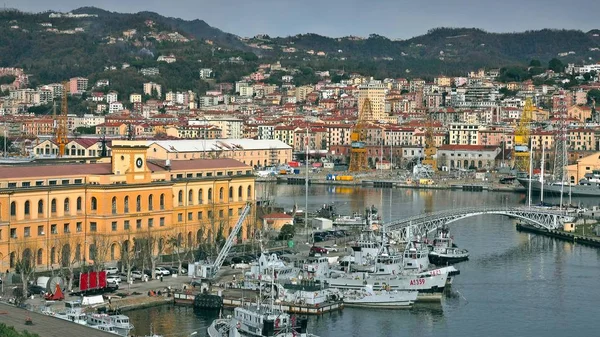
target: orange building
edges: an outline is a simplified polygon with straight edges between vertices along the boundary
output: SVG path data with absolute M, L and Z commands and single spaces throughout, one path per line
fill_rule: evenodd
M 246 203 L 254 201 L 254 180 L 251 167 L 233 159 L 201 159 L 181 161 L 147 160 L 148 145 L 113 140 L 111 161 L 84 164 L 28 165 L 0 167 L 0 270 L 13 269 L 19 260 L 28 257 L 34 260 L 37 269 L 55 269 L 68 263 L 77 265 L 87 263 L 99 265 L 121 259 L 121 252 L 129 251 L 136 239 L 151 239 L 157 241 L 153 251 L 168 253 L 167 243 L 174 238 L 183 246 L 193 248 L 204 242 L 213 242 L 218 235 L 226 238 Z M 239 237 L 244 238 L 254 231 L 252 221 L 246 221 Z

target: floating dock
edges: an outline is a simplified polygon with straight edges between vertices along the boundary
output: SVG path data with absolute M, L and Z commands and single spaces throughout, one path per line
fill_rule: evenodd
M 285 312 L 298 314 L 311 315 L 323 315 L 323 314 L 341 310 L 343 310 L 344 306 L 343 302 L 339 301 L 335 302 L 325 302 L 320 304 L 314 305 L 304 305 L 289 303 L 282 302 L 274 304 L 274 306 Z M 228 298 L 223 298 L 223 305 L 226 307 L 233 307 L 248 306 L 256 303 L 248 300 Z

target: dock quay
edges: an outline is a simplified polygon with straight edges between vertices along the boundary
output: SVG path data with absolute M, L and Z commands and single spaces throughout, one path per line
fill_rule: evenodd
M 342 301 L 329 301 L 318 305 L 307 305 L 292 303 L 280 302 L 274 304 L 284 312 L 309 315 L 320 315 L 331 312 L 341 310 L 345 307 Z M 248 305 L 255 304 L 255 299 L 258 295 L 257 291 L 250 290 L 234 289 L 229 289 L 219 290 L 218 292 L 211 292 L 214 294 L 221 294 L 223 298 L 223 307 L 232 308 Z M 189 292 L 176 292 L 174 295 L 174 303 L 180 305 L 193 305 L 195 296 L 200 292 Z
M 280 302 L 273 305 L 283 311 L 290 313 L 300 314 L 307 315 L 323 315 L 323 314 L 341 310 L 345 307 L 342 301 L 335 302 L 326 302 L 316 305 L 303 305 L 291 303 Z M 223 298 L 223 305 L 230 308 L 251 305 L 255 303 L 255 302 L 249 300 L 230 298 Z
M 515 226 L 517 230 L 520 231 L 538 234 L 547 236 L 563 240 L 577 243 L 589 246 L 596 247 L 600 247 L 600 238 L 595 238 L 589 237 L 567 232 L 556 230 L 549 230 L 542 228 L 538 228 L 534 226 L 527 224 L 523 224 L 519 223 Z
M 8 326 L 13 326 L 17 331 L 21 332 L 25 330 L 43 337 L 68 337 L 93 336 L 104 337 L 115 336 L 114 334 L 108 333 L 97 329 L 93 329 L 88 326 L 78 324 L 68 321 L 30 311 L 10 305 L 4 303 L 0 303 L 0 323 L 4 323 Z M 27 318 L 31 318 L 32 325 L 25 324 Z

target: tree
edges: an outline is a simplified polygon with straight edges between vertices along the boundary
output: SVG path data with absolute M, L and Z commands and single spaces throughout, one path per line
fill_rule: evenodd
M 294 225 L 290 224 L 285 224 L 280 230 L 280 232 L 278 238 L 280 240 L 288 240 L 292 239 L 295 235 L 295 229 Z
M 542 66 L 540 61 L 536 59 L 532 59 L 529 64 L 530 67 L 540 67 Z
M 591 89 L 587 94 L 587 95 L 588 104 L 591 104 L 593 100 L 594 101 L 597 103 L 600 103 L 600 90 L 598 89 Z
M 167 242 L 172 252 L 176 255 L 178 263 L 178 273 L 181 273 L 183 261 L 188 255 L 190 251 L 188 246 L 189 246 L 187 241 L 183 239 L 183 233 L 179 232 L 172 235 L 168 237 Z
M 95 134 L 96 132 L 96 127 L 94 126 L 84 127 L 86 126 L 83 126 L 75 128 L 74 133 L 83 134 Z
M 554 58 L 549 61 L 548 68 L 556 73 L 561 73 L 564 69 L 564 64 L 559 60 L 560 59 Z
M 10 139 L 3 137 L 5 136 L 0 136 L 0 151 L 4 151 L 5 146 L 7 150 L 7 152 L 10 152 L 10 149 L 12 145 L 12 141 Z
M 93 271 L 99 271 L 103 270 L 107 261 L 107 256 L 110 246 L 110 239 L 107 235 L 95 234 L 91 238 L 91 243 L 89 247 L 89 254 L 88 258 L 93 261 L 92 265 Z
M 16 244 L 15 253 L 16 251 L 16 258 L 15 269 L 16 273 L 20 275 L 23 287 L 21 300 L 28 298 L 28 285 L 30 280 L 32 279 L 35 272 L 35 258 L 34 254 L 37 252 L 37 248 L 32 241 L 23 240 Z
M 141 251 L 141 257 L 143 260 L 143 262 L 149 262 L 151 269 L 152 278 L 156 278 L 156 274 L 155 270 L 157 262 L 164 253 L 165 245 L 163 233 L 159 232 L 153 233 L 149 228 L 147 232 L 141 237 L 136 240 L 136 246 L 140 245 Z
M 73 287 L 74 271 L 75 265 L 81 261 L 81 237 L 76 237 L 64 236 L 54 241 L 55 245 L 58 249 L 57 254 L 61 274 L 67 281 L 67 290 L 71 291 Z

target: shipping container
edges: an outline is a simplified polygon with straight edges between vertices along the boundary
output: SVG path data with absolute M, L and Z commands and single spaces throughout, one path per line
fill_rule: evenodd
M 333 169 L 335 165 L 334 163 L 326 162 L 328 163 L 324 163 L 323 167 L 326 169 Z
M 300 163 L 296 161 L 292 161 L 288 162 L 288 165 L 291 167 L 299 167 L 300 165 Z
M 354 177 L 352 176 L 340 175 L 336 177 L 336 180 L 339 181 L 353 181 Z
M 317 168 L 321 167 L 324 165 L 320 162 L 316 162 L 312 164 L 312 167 Z
M 106 271 L 102 271 L 96 272 L 90 271 L 92 272 L 82 273 L 80 275 L 79 287 L 81 291 L 87 291 L 94 290 L 103 289 L 107 287 L 106 275 Z
M 300 174 L 300 169 L 295 169 L 294 168 L 293 173 L 297 175 L 298 174 Z
M 348 165 L 335 165 L 334 167 L 334 171 L 347 171 L 348 169 Z
M 433 180 L 429 179 L 419 179 L 419 184 L 422 185 L 432 185 L 434 183 Z

